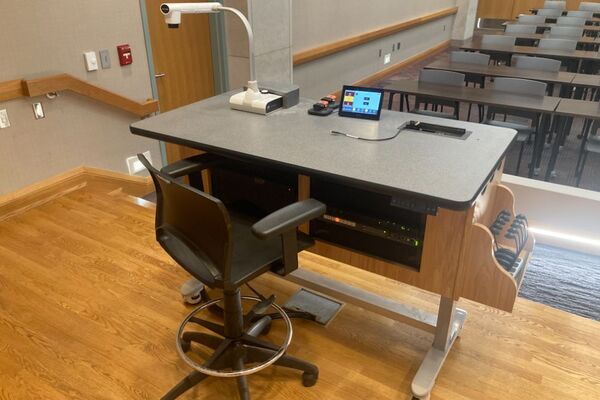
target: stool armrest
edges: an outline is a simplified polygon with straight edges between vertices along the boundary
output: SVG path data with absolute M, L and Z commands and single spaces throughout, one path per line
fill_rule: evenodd
M 291 231 L 295 231 L 298 226 L 324 214 L 326 209 L 324 204 L 314 199 L 308 199 L 306 200 L 297 202 L 287 206 L 272 213 L 255 223 L 252 227 L 252 231 L 254 235 L 261 239 L 265 239 Z
M 223 159 L 223 158 L 214 154 L 206 153 L 190 157 L 177 161 L 162 168 L 160 171 L 174 178 L 194 174 L 206 169 L 211 168 L 219 164 Z

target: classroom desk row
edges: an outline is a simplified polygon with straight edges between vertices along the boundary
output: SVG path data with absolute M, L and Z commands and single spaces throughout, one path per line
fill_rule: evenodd
M 572 37 L 560 36 L 552 36 L 547 33 L 534 33 L 502 32 L 497 34 L 501 36 L 509 36 L 514 37 L 518 40 L 524 42 L 520 45 L 534 45 L 533 43 L 538 41 L 542 39 L 552 38 L 572 40 L 576 39 Z M 592 50 L 597 51 L 600 46 L 600 37 L 581 36 L 576 38 L 578 44 L 584 47 Z
M 595 120 L 600 120 L 600 103 L 590 101 L 547 96 L 531 96 L 517 95 L 479 88 L 469 87 L 459 87 L 427 83 L 410 80 L 401 80 L 385 86 L 384 90 L 390 95 L 389 108 L 392 103 L 395 94 L 421 96 L 460 102 L 532 112 L 541 115 L 541 119 L 538 132 L 535 136 L 534 146 L 528 177 L 533 178 L 535 168 L 540 166 L 545 141 L 551 125 L 552 116 L 573 117 Z M 567 126 L 563 125 L 554 141 L 545 179 L 549 180 L 556 163 L 560 144 L 566 132 Z M 403 106 L 401 101 L 401 112 Z
M 600 26 L 596 25 L 583 25 L 582 28 L 584 28 L 584 32 L 589 34 L 596 35 L 600 32 Z M 559 25 L 555 23 L 536 23 L 527 25 L 535 25 L 541 30 L 548 30 L 554 27 Z M 507 21 L 502 24 L 504 25 L 525 24 L 518 21 Z
M 529 9 L 529 10 L 532 14 L 537 15 L 539 9 L 537 8 L 531 8 L 533 9 Z M 576 10 L 563 10 L 562 15 L 565 16 L 567 15 L 568 11 L 578 11 Z M 596 18 L 600 18 L 600 13 L 594 12 L 593 13 L 593 17 Z
M 600 62 L 600 53 L 593 51 L 576 50 L 572 51 L 551 49 L 541 49 L 537 47 L 529 46 L 507 46 L 492 44 L 484 44 L 481 39 L 474 39 L 465 43 L 460 46 L 461 50 L 482 52 L 500 54 L 537 56 L 563 60 L 571 60 L 575 62 L 573 67 L 570 68 L 571 72 L 581 72 L 583 62 L 591 62 L 596 63 Z
M 552 85 L 556 84 L 572 86 L 580 88 L 585 88 L 600 89 L 600 75 L 583 74 L 565 71 L 553 72 L 518 68 L 502 65 L 482 65 L 463 63 L 454 63 L 447 59 L 442 59 L 427 65 L 426 69 L 444 70 L 474 75 L 490 77 L 504 77 L 526 79 L 541 81 Z
M 591 17 L 593 18 L 585 18 L 586 20 L 586 25 L 595 25 L 600 24 L 600 18 L 596 17 Z M 545 21 L 546 19 L 546 23 L 555 23 L 558 17 L 546 16 Z M 518 19 L 513 19 L 506 22 L 514 23 L 518 23 Z

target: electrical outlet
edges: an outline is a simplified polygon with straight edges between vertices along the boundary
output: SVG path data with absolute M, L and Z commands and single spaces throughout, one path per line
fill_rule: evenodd
M 392 47 L 392 52 L 396 51 L 395 50 L 395 44 L 393 44 Z
M 10 122 L 8 116 L 7 110 L 6 109 L 2 109 L 1 111 L 0 109 L 0 129 L 6 128 L 10 127 Z
M 41 103 L 37 102 L 39 103 L 33 103 L 32 105 L 35 119 L 37 120 L 45 118 L 45 114 Z
M 127 157 L 126 161 L 130 175 L 134 175 L 139 172 L 145 169 L 145 168 L 137 156 L 133 156 L 128 158 Z M 152 160 L 150 151 L 145 151 L 143 154 L 150 163 L 151 164 L 152 164 Z
M 390 63 L 391 61 L 391 53 L 387 53 L 386 55 L 385 53 L 384 60 L 384 65 Z
M 398 42 L 396 48 L 398 49 L 396 50 L 400 50 L 401 46 L 401 42 Z
M 380 55 L 378 55 L 380 59 L 382 55 L 382 49 L 379 49 L 378 54 Z
M 443 30 L 445 33 L 446 29 L 446 24 L 444 24 L 443 26 Z

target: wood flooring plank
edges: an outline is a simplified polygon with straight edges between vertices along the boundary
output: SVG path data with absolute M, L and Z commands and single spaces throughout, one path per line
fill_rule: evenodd
M 93 184 L 0 222 L 0 399 L 157 399 L 191 370 L 177 355 L 173 342 L 178 324 L 191 308 L 180 301 L 178 287 L 189 276 L 167 256 L 154 239 L 154 210 L 134 204 L 119 193 L 108 194 L 111 184 Z M 463 333 L 445 363 L 432 394 L 432 400 L 600 399 L 600 323 L 519 298 L 511 315 L 467 300 L 458 303 L 469 312 Z M 410 399 L 410 383 L 432 341 L 431 334 L 347 304 L 327 328 L 307 321 L 294 320 L 294 339 L 288 352 L 316 363 L 321 368 L 318 385 L 304 389 L 298 373 L 275 366 L 248 378 L 254 400 Z M 302 267 L 435 313 L 439 296 L 305 252 L 299 257 Z M 217 400 L 238 398 L 234 381 L 209 379 L 180 398 Z M 279 304 L 298 290 L 297 286 L 271 274 L 257 278 L 255 287 L 265 294 L 276 293 Z M 274 340 L 282 337 L 282 325 L 275 323 L 269 337 Z

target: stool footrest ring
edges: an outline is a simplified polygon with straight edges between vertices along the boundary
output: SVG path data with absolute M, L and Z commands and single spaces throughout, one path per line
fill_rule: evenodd
M 274 303 L 270 304 L 281 317 L 286 326 L 286 336 L 282 345 L 278 346 L 250 335 L 246 334 L 237 339 L 233 338 L 224 338 L 220 345 L 215 349 L 215 352 L 205 363 L 201 364 L 189 357 L 186 353 L 190 348 L 188 343 L 183 340 L 184 330 L 188 323 L 197 323 L 201 320 L 195 315 L 220 302 L 223 299 L 216 299 L 205 303 L 197 307 L 188 314 L 179 327 L 176 340 L 176 348 L 181 358 L 189 365 L 197 371 L 203 374 L 211 376 L 230 378 L 248 375 L 258 372 L 272 365 L 285 354 L 289 345 L 290 345 L 293 333 L 291 321 L 283 308 Z M 248 338 L 252 338 L 252 345 L 258 345 L 273 352 L 273 355 L 267 359 L 249 368 L 242 368 L 238 370 L 227 371 L 211 368 L 211 365 L 216 363 L 229 349 L 235 346 L 247 346 Z M 250 296 L 242 296 L 241 300 L 260 302 L 261 298 Z M 201 325 L 217 325 L 213 323 L 200 324 Z

